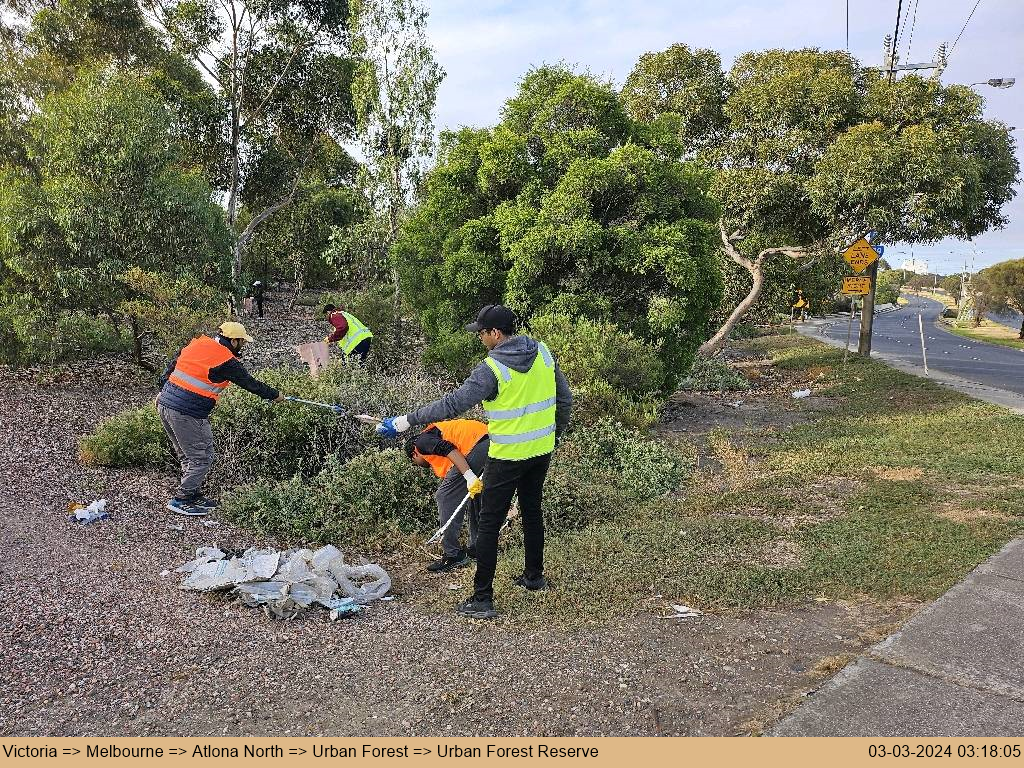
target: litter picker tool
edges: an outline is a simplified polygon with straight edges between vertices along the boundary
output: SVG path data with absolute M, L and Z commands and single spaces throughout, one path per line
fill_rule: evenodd
M 361 423 L 374 426 L 380 423 L 381 419 L 365 414 L 348 414 L 342 406 L 319 402 L 286 395 L 285 400 L 299 403 L 314 407 L 322 408 L 330 410 L 338 416 L 348 416 Z
M 286 395 L 285 400 L 304 404 L 309 406 L 322 408 L 330 410 L 338 415 L 345 415 L 346 411 L 342 406 L 319 402 Z
M 471 497 L 468 493 L 450 517 L 447 522 L 434 533 L 431 538 L 426 541 L 426 544 L 431 544 L 439 542 L 445 532 L 451 524 L 457 517 Z

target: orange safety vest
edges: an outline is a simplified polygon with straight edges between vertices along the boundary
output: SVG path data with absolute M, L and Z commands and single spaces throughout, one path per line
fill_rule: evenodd
M 181 352 L 169 380 L 183 389 L 216 401 L 220 395 L 229 385 L 228 381 L 213 383 L 209 377 L 210 370 L 234 358 L 233 352 L 209 336 L 201 336 L 192 340 Z
M 457 419 L 429 424 L 424 428 L 424 432 L 434 427 L 439 429 L 443 439 L 454 445 L 463 456 L 467 456 L 480 439 L 489 432 L 486 424 L 477 420 L 465 419 Z M 416 451 L 431 467 L 436 475 L 443 479 L 452 468 L 454 463 L 445 456 L 423 455 Z

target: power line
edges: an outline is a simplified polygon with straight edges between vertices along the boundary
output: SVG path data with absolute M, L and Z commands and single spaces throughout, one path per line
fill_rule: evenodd
M 889 84 L 892 84 L 894 77 L 894 70 L 896 65 L 900 27 L 900 23 L 902 12 L 902 0 L 898 0 L 897 16 L 894 33 L 892 41 L 892 46 L 889 50 L 890 61 L 887 64 L 887 80 Z
M 910 59 L 912 42 L 914 31 L 916 27 L 916 20 L 918 8 L 920 0 L 915 0 L 913 15 L 909 36 L 906 55 L 908 62 Z
M 975 4 L 950 49 L 948 54 L 951 54 L 955 49 L 958 42 L 974 14 L 980 4 L 981 0 L 976 0 Z

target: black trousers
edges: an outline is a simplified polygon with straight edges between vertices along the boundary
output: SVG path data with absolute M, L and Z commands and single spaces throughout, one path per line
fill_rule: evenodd
M 524 460 L 489 459 L 482 478 L 484 486 L 482 497 L 476 545 L 477 566 L 474 581 L 474 595 L 476 599 L 493 599 L 493 581 L 497 560 L 499 532 L 505 521 L 514 495 L 518 493 L 519 507 L 524 532 L 525 548 L 525 575 L 531 579 L 543 575 L 544 527 L 542 513 L 542 492 L 551 459 L 551 453 Z
M 372 336 L 357 344 L 349 354 L 351 356 L 358 357 L 361 363 L 365 363 L 368 356 L 372 340 Z

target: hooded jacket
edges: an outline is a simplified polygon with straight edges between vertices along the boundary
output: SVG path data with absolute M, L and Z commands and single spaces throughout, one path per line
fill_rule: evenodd
M 498 393 L 498 382 L 492 370 L 485 362 L 481 362 L 474 369 L 464 383 L 451 393 L 407 415 L 410 425 L 417 426 L 455 418 L 486 400 L 494 399 Z M 488 356 L 518 372 L 525 373 L 531 369 L 538 354 L 538 342 L 524 334 L 511 337 L 488 352 Z M 556 401 L 556 437 L 561 435 L 568 425 L 572 408 L 572 396 L 568 383 L 555 360 Z

